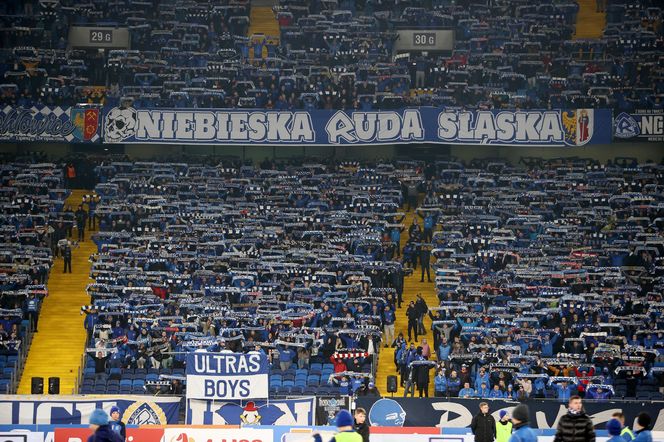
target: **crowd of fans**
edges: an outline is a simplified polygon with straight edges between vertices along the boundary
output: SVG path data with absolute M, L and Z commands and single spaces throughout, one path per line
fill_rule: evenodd
M 401 183 L 423 180 L 414 163 L 383 164 L 375 168 L 360 168 L 353 162 L 335 168 L 313 163 L 279 169 L 244 166 L 193 166 L 182 164 L 113 162 L 97 167 L 101 183 L 94 189 L 100 200 L 93 210 L 101 231 L 92 235 L 100 251 L 92 257 L 92 284 L 87 288 L 93 303 L 83 308 L 91 340 L 83 392 L 140 392 L 146 381 L 158 386 L 182 375 L 187 351 L 264 351 L 274 363 L 269 385 L 273 394 L 342 393 L 370 390 L 375 357 L 379 351 L 385 315 L 400 306 L 405 269 L 395 258 L 397 247 L 389 233 L 402 230 Z
M 67 237 L 67 226 L 71 226 L 71 218 L 63 212 L 65 200 L 69 193 L 63 186 L 62 170 L 54 164 L 46 163 L 18 162 L 0 164 L 0 205 L 2 209 L 0 216 L 0 231 L 2 235 L 0 250 L 0 393 L 11 393 L 18 375 L 17 369 L 20 364 L 20 356 L 24 356 L 25 342 L 28 332 L 37 331 L 40 307 L 44 297 L 48 294 L 46 287 L 54 253 L 58 250 L 58 241 Z M 63 226 L 60 230 L 53 226 Z
M 664 46 L 661 5 L 653 0 L 610 0 L 606 8 L 607 23 L 602 39 L 573 40 L 578 3 L 565 0 L 531 4 L 522 0 L 473 1 L 423 0 L 376 1 L 347 0 L 338 2 L 283 0 L 273 9 L 280 26 L 280 35 L 248 35 L 250 8 L 248 0 L 219 0 L 176 2 L 171 0 L 96 2 L 82 3 L 71 0 L 13 0 L 0 3 L 0 76 L 0 100 L 3 105 L 31 106 L 36 104 L 67 106 L 83 102 L 117 104 L 121 97 L 132 97 L 135 106 L 293 109 L 385 109 L 413 105 L 454 106 L 483 109 L 605 107 L 627 112 L 636 108 L 662 108 L 663 79 L 660 55 Z M 69 49 L 68 32 L 71 26 L 94 24 L 129 28 L 131 50 Z M 393 54 L 399 29 L 453 29 L 455 37 L 454 50 L 447 54 Z
M 591 161 L 564 162 L 543 164 L 540 160 L 526 158 L 527 170 L 514 169 L 501 163 L 465 167 L 456 163 L 439 163 L 434 176 L 426 182 L 426 198 L 416 211 L 425 217 L 433 217 L 438 228 L 433 232 L 431 256 L 439 305 L 427 306 L 420 298 L 408 308 L 408 337 L 398 336 L 394 343 L 394 362 L 406 394 L 427 395 L 432 368 L 435 396 L 517 399 L 554 398 L 565 402 L 576 393 L 589 399 L 605 400 L 611 398 L 663 399 L 664 395 L 664 333 L 661 322 L 664 266 L 664 236 L 663 166 L 652 163 L 640 165 L 625 157 L 604 166 Z M 431 319 L 432 342 L 416 343 L 425 314 Z M 410 239 L 415 247 L 424 230 L 414 223 Z M 415 344 L 411 339 L 411 330 L 415 331 Z
M 92 259 L 91 305 L 83 307 L 91 340 L 84 392 L 140 392 L 146 379 L 163 388 L 173 379 L 183 380 L 186 353 L 197 349 L 265 352 L 272 359 L 271 388 L 272 394 L 327 393 L 378 394 L 373 383 L 373 362 L 383 346 L 393 346 L 395 367 L 406 394 L 426 396 L 432 382 L 436 396 L 516 399 L 553 398 L 563 401 L 576 394 L 599 400 L 617 398 L 662 399 L 664 333 L 661 328 L 664 242 L 663 166 L 622 158 L 604 165 L 588 160 L 549 162 L 524 158 L 525 168 L 481 161 L 470 164 L 405 162 L 364 167 L 352 162 L 335 165 L 307 164 L 276 169 L 268 162 L 260 167 L 115 162 L 97 167 L 99 201 L 93 209 L 101 231 L 93 236 L 100 250 Z M 430 267 L 440 303 L 429 306 L 421 296 L 402 308 L 403 276 L 420 269 L 423 281 Z M 423 193 L 413 225 L 404 226 L 400 205 L 408 206 L 417 192 Z M 393 336 L 396 314 L 408 317 L 408 335 Z M 398 246 L 407 227 L 409 237 L 404 248 Z

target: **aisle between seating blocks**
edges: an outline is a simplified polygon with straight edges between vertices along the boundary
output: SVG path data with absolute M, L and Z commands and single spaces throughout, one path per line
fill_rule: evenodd
M 98 251 L 95 245 L 90 239 L 90 234 L 86 229 L 85 240 L 72 252 L 72 273 L 63 273 L 64 265 L 62 258 L 54 258 L 47 287 L 49 292 L 42 305 L 37 332 L 34 337 L 18 389 L 18 394 L 31 394 L 31 377 L 44 377 L 44 392 L 47 392 L 48 377 L 60 377 L 60 394 L 78 393 L 73 391 L 85 346 L 86 334 L 83 322 L 85 317 L 80 314 L 82 306 L 90 303 L 90 299 L 85 290 L 87 285 L 93 282 L 89 277 L 91 266 L 89 260 L 90 255 Z M 83 195 L 91 193 L 87 190 L 74 190 L 64 204 L 75 211 L 81 203 Z M 76 240 L 78 233 L 74 227 L 71 240 Z
M 425 275 L 424 282 L 420 282 L 421 274 L 421 267 L 418 262 L 417 270 L 405 278 L 404 283 L 403 302 L 401 308 L 396 310 L 395 337 L 401 332 L 407 340 L 407 327 L 408 323 L 406 312 L 409 302 L 416 300 L 416 295 L 420 293 L 429 307 L 436 307 L 439 303 L 434 282 L 428 282 Z M 379 361 L 376 373 L 376 386 L 383 396 L 392 396 L 387 391 L 387 376 L 392 375 L 397 375 L 394 360 L 394 351 L 393 347 L 385 348 L 382 342 L 380 352 Z M 414 218 L 418 217 L 418 223 L 422 226 L 422 219 L 415 214 L 414 210 L 409 210 L 404 220 L 405 231 L 401 234 L 401 246 L 402 250 L 408 240 L 408 229 L 412 223 Z M 424 323 L 427 334 L 418 338 L 418 342 L 413 341 L 417 347 L 421 342 L 422 338 L 426 339 L 431 348 L 432 354 L 431 358 L 435 358 L 435 350 L 433 346 L 433 336 L 430 327 L 431 321 L 426 317 Z M 433 396 L 434 389 L 433 384 L 435 373 L 433 368 L 430 372 L 429 397 Z M 397 384 L 398 390 L 395 396 L 403 396 L 404 388 L 399 385 L 400 376 L 398 376 Z M 431 279 L 435 282 L 435 275 L 432 267 L 431 272 Z

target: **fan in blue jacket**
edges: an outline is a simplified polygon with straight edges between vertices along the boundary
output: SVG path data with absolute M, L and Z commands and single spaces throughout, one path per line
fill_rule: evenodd
M 537 442 L 537 435 L 535 431 L 528 426 L 529 416 L 529 408 L 524 404 L 520 404 L 512 410 L 512 418 L 513 428 L 511 438 L 510 436 L 509 442 Z
M 90 416 L 90 428 L 95 432 L 90 436 L 88 438 L 88 442 L 123 442 L 123 439 L 117 433 L 112 430 L 109 424 L 109 415 L 102 409 L 95 409 Z
M 635 433 L 635 439 L 633 439 L 633 442 L 653 442 L 652 435 L 650 429 L 652 419 L 647 413 L 643 412 L 637 416 L 636 422 L 634 427 Z

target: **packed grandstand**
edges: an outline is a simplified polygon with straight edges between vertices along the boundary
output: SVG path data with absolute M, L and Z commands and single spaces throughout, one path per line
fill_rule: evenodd
M 273 35 L 250 34 L 250 1 L 213 1 L 77 2 L 68 0 L 10 1 L 0 4 L 2 26 L 1 102 L 6 105 L 75 105 L 83 102 L 116 105 L 130 97 L 137 107 L 196 108 L 333 109 L 363 110 L 399 108 L 405 106 L 448 106 L 485 109 L 611 108 L 624 113 L 643 108 L 662 108 L 662 10 L 657 1 L 606 1 L 606 25 L 599 39 L 574 39 L 579 3 L 572 1 L 549 1 L 536 4 L 514 0 L 481 2 L 444 0 L 366 1 L 281 0 L 272 7 L 278 24 Z M 393 51 L 401 29 L 452 29 L 455 41 L 451 54 L 415 53 L 395 57 Z M 84 48 L 72 49 L 69 34 L 71 26 L 129 27 L 132 49 L 112 49 L 100 53 Z
M 136 1 L 7 0 L 0 5 L 0 439 L 27 441 L 94 440 L 176 441 L 229 440 L 328 442 L 337 427 L 336 442 L 472 440 L 476 442 L 573 441 L 649 442 L 664 434 L 664 147 L 664 6 L 653 0 L 552 0 L 534 3 L 523 0 L 157 0 Z

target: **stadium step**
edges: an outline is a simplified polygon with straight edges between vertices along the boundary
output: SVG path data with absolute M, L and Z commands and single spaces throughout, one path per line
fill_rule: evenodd
M 576 19 L 576 29 L 574 39 L 590 39 L 599 38 L 602 36 L 606 23 L 606 12 L 596 12 L 597 8 L 597 0 L 578 0 L 579 10 Z
M 250 20 L 249 37 L 262 35 L 266 37 L 272 37 L 278 41 L 280 34 L 280 28 L 270 3 L 278 4 L 275 2 L 263 1 L 259 2 L 253 1 L 250 14 Z M 250 47 L 250 58 L 255 58 L 253 44 Z M 264 45 L 262 53 L 263 58 L 267 57 L 267 49 Z
M 72 273 L 63 273 L 64 264 L 62 258 L 54 259 L 48 283 L 49 296 L 43 302 L 38 324 L 38 332 L 34 336 L 18 390 L 18 394 L 31 394 L 31 377 L 43 377 L 46 391 L 48 377 L 60 377 L 60 394 L 72 394 L 84 350 L 86 338 L 86 332 L 83 325 L 84 317 L 80 315 L 82 305 L 88 305 L 90 300 L 85 290 L 87 284 L 93 282 L 89 277 L 90 269 L 89 256 L 97 251 L 95 244 L 90 240 L 90 235 L 86 229 L 85 241 L 80 243 L 78 248 L 72 250 Z M 74 190 L 64 205 L 69 205 L 75 211 L 82 200 L 83 195 L 91 192 L 83 190 Z M 74 229 L 72 238 L 76 239 L 77 233 Z
M 421 268 L 418 263 L 418 269 L 404 279 L 404 287 L 402 308 L 396 310 L 395 337 L 401 332 L 407 340 L 407 325 L 406 310 L 410 301 L 416 301 L 416 297 L 419 292 L 429 307 L 437 306 L 439 302 L 437 296 L 434 283 L 424 282 L 420 282 Z M 403 396 L 404 390 L 399 383 L 400 378 L 396 372 L 394 361 L 394 349 L 390 347 L 381 349 L 376 376 L 376 386 L 384 397 L 391 396 L 387 391 L 387 377 L 391 375 L 397 375 L 397 384 L 398 390 L 395 396 Z M 408 242 L 408 229 L 416 216 L 414 210 L 409 210 L 406 214 L 404 221 L 406 228 L 401 237 L 401 248 Z M 422 338 L 426 339 L 431 348 L 433 358 L 435 358 L 432 333 L 430 329 L 430 320 L 427 316 L 424 321 L 427 335 L 420 337 L 416 345 L 420 344 Z M 430 374 L 429 396 L 433 397 L 433 381 L 435 373 L 431 369 Z M 431 275 L 432 281 L 436 278 L 432 268 Z

